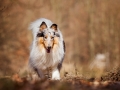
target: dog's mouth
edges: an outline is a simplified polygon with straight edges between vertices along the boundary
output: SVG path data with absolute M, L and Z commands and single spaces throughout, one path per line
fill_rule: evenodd
M 47 47 L 46 49 L 47 53 L 50 53 L 51 49 L 51 47 Z

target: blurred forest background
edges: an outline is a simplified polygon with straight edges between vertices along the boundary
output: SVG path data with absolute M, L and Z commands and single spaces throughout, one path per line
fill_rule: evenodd
M 104 63 L 103 67 L 108 65 L 109 63 L 109 70 L 115 67 L 119 67 L 120 65 L 120 10 L 120 0 L 45 0 L 0 0 L 0 76 L 3 75 L 10 75 L 24 69 L 25 65 L 26 66 L 29 59 L 29 47 L 32 41 L 32 36 L 31 31 L 28 30 L 29 24 L 33 21 L 43 17 L 49 19 L 58 25 L 63 34 L 66 45 L 66 54 L 64 62 L 63 69 L 62 70 L 66 72 L 75 72 L 73 71 L 78 69 L 79 73 L 84 73 L 85 69 L 89 69 L 94 66 L 90 63 L 99 58 L 108 60 L 107 61 L 107 64 Z M 101 56 L 99 57 L 99 55 L 103 55 Z

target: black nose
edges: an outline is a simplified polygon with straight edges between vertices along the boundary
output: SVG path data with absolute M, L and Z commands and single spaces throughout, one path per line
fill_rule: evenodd
M 51 46 L 48 46 L 48 49 L 51 49 Z

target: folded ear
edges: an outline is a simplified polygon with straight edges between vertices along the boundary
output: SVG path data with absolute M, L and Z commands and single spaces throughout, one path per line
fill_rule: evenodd
M 47 26 L 45 22 L 42 22 L 40 26 L 40 31 L 43 31 L 46 27 L 47 29 Z
M 52 24 L 51 27 L 53 29 L 56 31 L 57 31 L 57 24 Z

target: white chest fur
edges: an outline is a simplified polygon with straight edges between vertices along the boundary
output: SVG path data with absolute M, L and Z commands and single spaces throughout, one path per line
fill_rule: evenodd
M 59 45 L 52 49 L 50 53 L 47 53 L 45 49 L 44 48 L 40 49 L 39 48 L 39 47 L 34 44 L 32 47 L 31 53 L 30 56 L 30 61 L 29 62 L 32 67 L 38 68 L 42 70 L 46 70 L 44 69 L 51 67 L 55 67 L 59 64 L 57 63 L 60 63 L 64 54 L 62 42 L 59 42 Z

